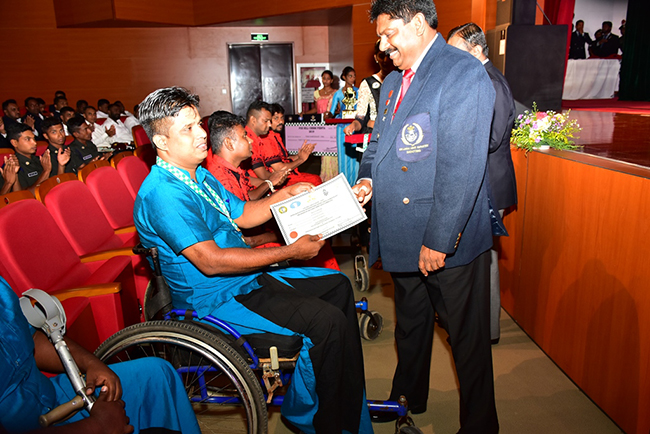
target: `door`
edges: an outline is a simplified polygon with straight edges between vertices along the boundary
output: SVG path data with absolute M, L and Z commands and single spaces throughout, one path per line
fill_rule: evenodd
M 280 103 L 288 114 L 293 112 L 294 91 L 293 80 L 293 44 L 230 44 L 229 49 L 230 73 L 230 82 L 233 113 L 238 115 L 245 116 L 248 107 L 253 101 L 260 100 L 270 103 Z

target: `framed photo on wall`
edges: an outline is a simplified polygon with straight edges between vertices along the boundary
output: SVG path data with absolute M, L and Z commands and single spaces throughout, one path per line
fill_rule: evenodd
M 298 112 L 303 112 L 312 108 L 314 103 L 313 92 L 322 86 L 321 76 L 324 71 L 329 69 L 329 63 L 296 63 L 297 93 L 296 91 L 297 101 L 296 107 Z

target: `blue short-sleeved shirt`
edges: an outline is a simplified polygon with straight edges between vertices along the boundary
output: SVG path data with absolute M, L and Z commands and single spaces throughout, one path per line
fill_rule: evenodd
M 0 310 L 3 314 L 3 319 L 0 323 L 0 387 L 0 425 L 10 432 L 24 431 L 38 428 L 38 417 L 53 408 L 56 403 L 56 392 L 53 383 L 38 370 L 34 357 L 34 344 L 32 335 L 35 331 L 28 323 L 22 314 L 17 296 L 2 277 L 0 277 Z
M 247 293 L 259 287 L 256 279 L 261 273 L 250 273 L 243 275 L 220 275 L 208 276 L 202 273 L 181 254 L 184 249 L 197 243 L 213 239 L 220 248 L 251 248 L 241 239 L 241 233 L 235 230 L 227 218 L 190 188 L 165 169 L 155 165 L 141 187 L 135 202 L 134 219 L 142 244 L 146 247 L 158 247 L 160 260 L 163 273 L 171 288 L 174 306 L 182 309 L 193 308 L 202 316 L 209 314 L 219 304 L 237 295 Z M 241 216 L 245 203 L 229 192 L 204 168 L 198 167 L 196 173 L 197 185 L 210 195 L 203 186 L 203 181 L 207 182 L 224 201 L 233 220 Z

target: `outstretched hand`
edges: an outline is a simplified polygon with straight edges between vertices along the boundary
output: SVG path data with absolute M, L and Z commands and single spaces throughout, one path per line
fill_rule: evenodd
M 355 194 L 358 200 L 363 207 L 372 197 L 372 183 L 368 180 L 364 179 L 352 187 L 352 190 Z

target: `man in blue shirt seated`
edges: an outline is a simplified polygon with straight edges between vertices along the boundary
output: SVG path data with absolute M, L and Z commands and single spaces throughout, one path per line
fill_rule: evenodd
M 207 134 L 202 128 L 198 108 L 199 98 L 182 88 L 174 87 L 154 91 L 140 105 L 139 118 L 158 153 L 157 163 L 142 185 L 135 202 L 134 218 L 143 246 L 158 248 L 162 271 L 171 288 L 174 306 L 183 309 L 195 309 L 201 317 L 213 315 L 232 324 L 242 333 L 268 332 L 303 336 L 303 345 L 282 408 L 283 415 L 305 433 L 370 433 L 372 429 L 365 401 L 363 360 L 355 307 L 349 280 L 338 271 L 316 268 L 279 268 L 272 265 L 288 260 L 305 260 L 315 257 L 324 242 L 318 235 L 306 235 L 291 245 L 264 249 L 251 249 L 245 242 L 239 229 L 259 226 L 271 218 L 270 205 L 312 188 L 311 184 L 297 183 L 260 200 L 244 202 L 226 190 L 201 164 L 207 156 Z
M 95 393 L 98 398 L 88 416 L 85 410 L 78 412 L 62 425 L 45 429 L 43 433 L 80 433 L 117 434 L 135 432 L 201 434 L 198 425 L 181 380 L 171 365 L 160 359 L 153 357 L 107 366 L 74 342 L 66 338 L 67 345 L 81 372 L 86 375 L 87 394 Z M 31 328 L 21 311 L 18 298 L 4 279 L 0 276 L 0 311 L 4 314 L 0 325 L 0 401 L 0 433 L 34 432 L 39 427 L 38 418 L 55 407 L 71 400 L 76 395 L 66 374 L 47 379 L 38 369 L 54 373 L 63 372 L 63 367 L 55 349 L 43 332 Z

